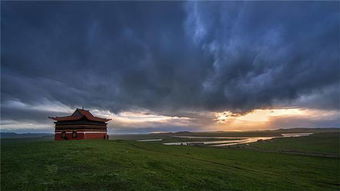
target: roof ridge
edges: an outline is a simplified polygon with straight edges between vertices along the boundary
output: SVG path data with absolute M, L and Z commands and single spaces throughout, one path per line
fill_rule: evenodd
M 83 117 L 84 117 L 89 120 L 95 121 L 99 121 L 106 122 L 111 120 L 112 119 L 103 118 L 94 116 L 89 110 L 86 110 L 77 108 L 73 114 L 69 116 L 57 117 L 48 117 L 51 119 L 59 121 L 74 120 L 78 120 Z M 72 115 L 77 111 L 82 115 L 76 116 Z

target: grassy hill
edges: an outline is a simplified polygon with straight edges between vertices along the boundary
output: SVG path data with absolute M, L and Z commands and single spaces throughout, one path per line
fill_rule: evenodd
M 284 138 L 252 144 L 248 147 L 228 148 L 195 147 L 191 146 L 165 146 L 158 143 L 148 143 L 129 140 L 114 140 L 54 141 L 30 139 L 3 139 L 1 146 L 1 190 L 141 190 L 272 190 L 340 190 L 339 134 L 321 133 L 313 137 Z M 312 153 L 316 152 L 331 153 L 333 157 L 314 156 Z M 295 146 L 303 154 L 282 152 L 280 151 L 294 150 Z M 311 144 L 314 140 L 318 140 L 316 144 Z

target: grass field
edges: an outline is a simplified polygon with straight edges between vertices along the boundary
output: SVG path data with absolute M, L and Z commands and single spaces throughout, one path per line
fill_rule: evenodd
M 251 144 L 247 147 L 233 148 L 221 148 L 182 146 L 165 146 L 158 143 L 148 143 L 129 140 L 112 140 L 56 141 L 29 139 L 3 139 L 1 146 L 1 190 L 141 190 L 271 190 L 326 190 L 340 190 L 339 133 L 318 133 L 309 137 L 283 138 Z M 304 155 L 281 152 L 293 150 L 303 152 Z M 313 156 L 313 153 L 330 154 L 334 157 Z
M 283 138 L 279 138 L 268 141 L 260 142 L 253 143 L 244 147 L 246 148 L 251 148 L 256 149 L 262 151 L 269 151 L 291 153 L 311 155 L 315 155 L 335 157 L 340 157 L 340 133 L 336 133 L 319 133 L 313 134 L 309 136 L 294 138 L 295 137 Z

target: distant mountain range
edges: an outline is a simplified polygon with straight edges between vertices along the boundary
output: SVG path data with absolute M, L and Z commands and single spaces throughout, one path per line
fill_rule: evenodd
M 339 132 L 340 128 L 293 128 L 289 129 L 283 129 L 269 130 L 247 131 L 249 133 L 260 133 L 264 134 L 268 133 L 272 134 L 273 133 L 298 133 L 309 132 L 313 133 L 322 132 Z M 178 132 L 156 133 L 144 134 L 144 136 L 147 135 L 151 136 L 160 135 L 197 135 L 208 134 L 217 136 L 218 135 L 232 135 L 243 134 L 246 132 L 234 132 L 222 131 L 200 132 L 180 131 Z M 21 134 L 12 132 L 0 132 L 0 138 L 25 138 L 46 137 L 51 137 L 55 134 L 47 133 L 25 133 Z M 115 137 L 123 137 L 126 135 L 110 134 L 110 136 Z M 134 134 L 138 136 L 140 134 Z M 132 135 L 127 135 L 130 136 L 134 136 Z
M 53 136 L 53 134 L 47 133 L 26 133 L 20 134 L 12 132 L 1 132 L 0 134 L 0 138 L 27 138 L 42 137 L 46 137 Z

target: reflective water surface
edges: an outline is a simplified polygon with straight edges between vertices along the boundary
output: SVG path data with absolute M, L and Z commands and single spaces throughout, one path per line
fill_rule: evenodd
M 285 133 L 287 134 L 282 134 L 283 137 L 295 137 L 308 136 L 314 133 Z
M 151 142 L 162 141 L 162 139 L 141 139 L 143 140 L 138 140 L 136 141 L 143 142 Z
M 269 140 L 274 138 L 291 137 L 295 137 L 308 136 L 312 134 L 313 133 L 285 133 L 280 136 L 264 137 L 206 137 L 186 136 L 175 136 L 173 137 L 182 138 L 187 138 L 196 139 L 194 138 L 200 139 L 204 138 L 211 139 L 231 139 L 229 140 L 206 141 L 196 141 L 182 142 L 178 142 L 162 143 L 165 145 L 208 145 L 218 147 L 229 146 L 233 145 L 242 144 L 253 143 L 253 142 Z

